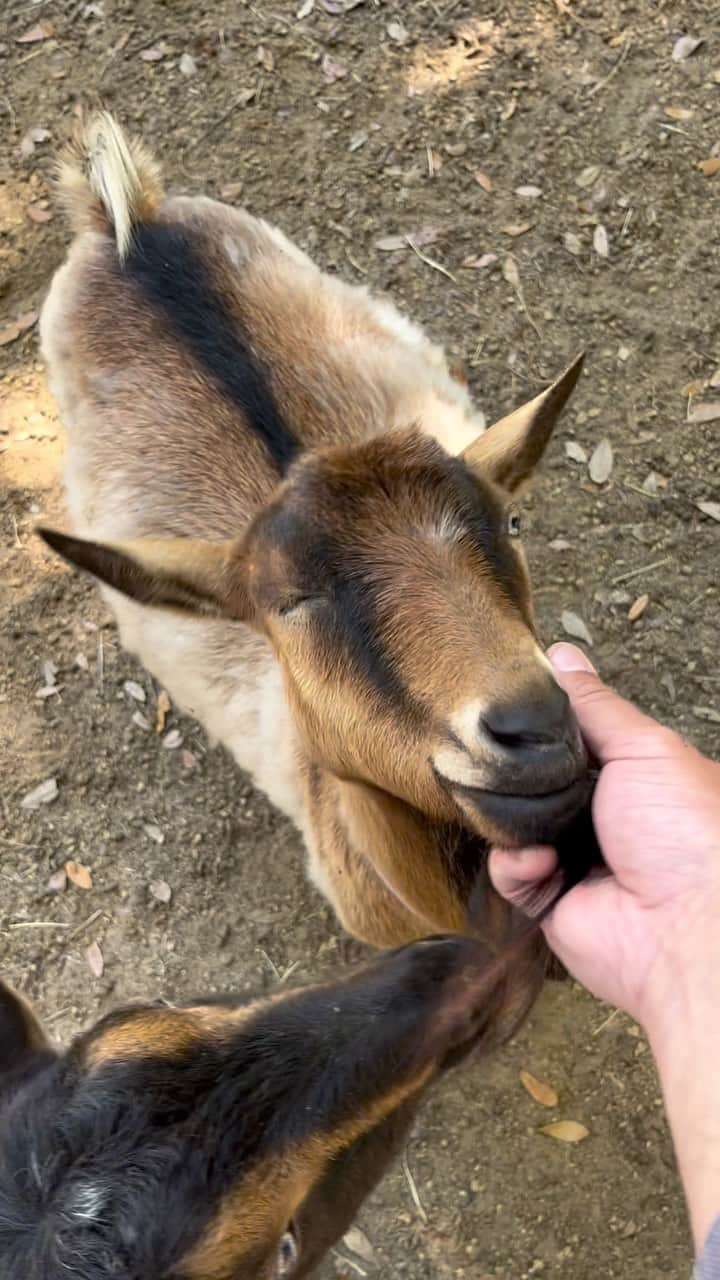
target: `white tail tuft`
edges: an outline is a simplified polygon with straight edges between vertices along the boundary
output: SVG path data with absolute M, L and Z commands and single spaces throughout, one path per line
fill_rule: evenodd
M 114 118 L 108 112 L 101 112 L 82 125 L 58 163 L 57 182 L 60 199 L 76 232 L 89 229 L 109 231 L 114 234 L 120 259 L 127 255 L 135 227 L 154 220 L 163 199 L 163 190 L 158 166 L 143 144 L 135 138 L 128 138 Z

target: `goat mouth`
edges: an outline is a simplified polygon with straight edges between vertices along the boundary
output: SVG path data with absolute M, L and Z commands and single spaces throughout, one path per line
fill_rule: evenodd
M 492 839 L 509 847 L 518 847 L 531 843 L 552 843 L 588 801 L 592 785 L 590 777 L 584 772 L 569 783 L 557 789 L 514 792 L 507 790 L 498 791 L 447 781 L 445 785 L 466 813 L 469 808 L 476 813 L 479 821 L 492 826 Z

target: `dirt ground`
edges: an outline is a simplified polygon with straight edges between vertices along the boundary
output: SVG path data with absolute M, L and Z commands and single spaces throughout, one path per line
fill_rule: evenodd
M 104 102 L 140 132 L 160 157 L 172 190 L 221 195 L 275 221 L 329 269 L 388 291 L 463 361 L 479 402 L 491 418 L 530 394 L 582 347 L 588 350 L 587 370 L 532 499 L 527 540 L 544 640 L 560 637 L 564 610 L 584 620 L 601 671 L 629 695 L 711 753 L 718 753 L 718 517 L 697 507 L 720 499 L 716 421 L 698 407 L 720 399 L 720 179 L 697 167 L 720 153 L 720 27 L 711 0 L 487 0 L 216 2 L 143 0 L 49 3 L 7 2 L 0 37 L 0 566 L 0 930 L 3 972 L 33 996 L 63 1041 L 115 1003 L 137 997 L 176 997 L 318 975 L 358 955 L 304 879 L 299 839 L 195 725 L 169 712 L 162 736 L 155 731 L 158 689 L 119 648 L 112 624 L 92 587 L 67 573 L 32 536 L 39 517 L 62 522 L 61 433 L 45 384 L 33 318 L 67 242 L 48 187 L 51 157 L 80 104 Z M 406 1276 L 413 1280 L 494 1280 L 686 1277 L 691 1244 L 654 1071 L 639 1029 L 570 984 L 553 984 L 520 1037 L 492 1062 L 461 1071 L 436 1090 L 406 1152 L 420 1204 L 400 1166 L 363 1210 L 364 1257 L 341 1245 L 322 1276 Z M 93 888 L 48 892 L 48 878 L 70 858 L 91 867 Z M 537 1129 L 553 1117 L 581 1121 L 590 1136 L 576 1147 L 551 1141 Z M 559 1107 L 545 1112 L 518 1083 L 524 1068 L 558 1089 Z M 594 483 L 577 445 L 589 456 L 606 437 L 615 461 L 607 482 Z M 51 777 L 58 796 L 34 811 L 20 807 L 24 795 Z M 705 40 L 689 57 L 672 58 L 682 34 Z M 100 946 L 105 972 L 95 977 L 85 953 L 92 942 Z M 643 594 L 649 602 L 634 623 L 627 610 Z

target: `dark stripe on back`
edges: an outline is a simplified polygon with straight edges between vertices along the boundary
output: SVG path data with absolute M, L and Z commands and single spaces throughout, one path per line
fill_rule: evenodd
M 298 443 L 283 418 L 273 396 L 267 372 L 254 351 L 247 333 L 219 290 L 193 233 L 184 227 L 159 223 L 136 227 L 132 247 L 121 268 L 124 275 L 136 281 L 146 297 L 162 315 L 163 321 L 192 355 L 207 377 L 224 396 L 236 405 L 280 472 L 284 472 L 298 452 Z

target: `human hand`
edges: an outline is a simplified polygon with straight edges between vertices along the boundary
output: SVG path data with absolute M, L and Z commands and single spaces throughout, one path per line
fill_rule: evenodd
M 569 695 L 587 745 L 602 767 L 593 802 L 593 822 L 610 874 L 583 882 L 561 899 L 543 926 L 550 945 L 573 975 L 599 997 L 628 1011 L 652 1032 L 659 1021 L 667 1022 L 679 1001 L 694 1000 L 707 986 L 708 971 L 720 972 L 720 765 L 704 758 L 675 733 L 660 726 L 605 686 L 579 649 L 563 643 L 549 652 L 558 680 Z M 493 850 L 489 870 L 496 888 L 506 897 L 533 910 L 553 887 L 557 862 L 554 849 L 540 848 L 519 851 Z M 715 1006 L 720 1020 L 720 998 Z

